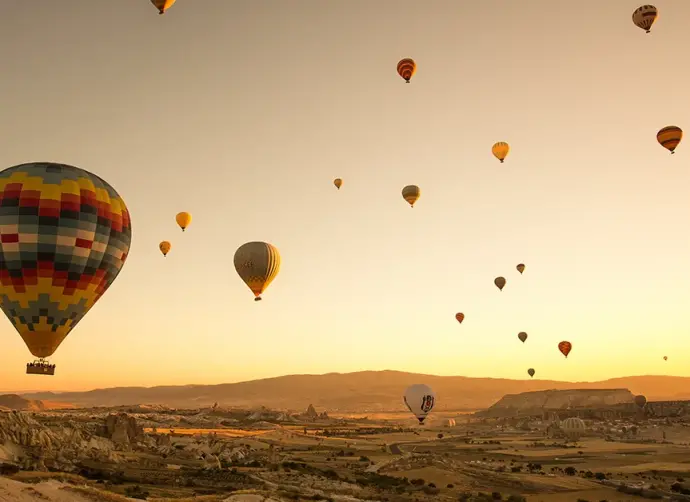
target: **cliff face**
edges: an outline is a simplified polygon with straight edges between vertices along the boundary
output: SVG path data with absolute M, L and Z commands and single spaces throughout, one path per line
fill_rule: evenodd
M 506 395 L 484 412 L 484 416 L 511 416 L 517 414 L 538 413 L 542 411 L 575 408 L 600 408 L 625 403 L 632 403 L 634 397 L 630 390 L 626 389 L 574 389 L 572 390 L 549 390 L 528 392 Z

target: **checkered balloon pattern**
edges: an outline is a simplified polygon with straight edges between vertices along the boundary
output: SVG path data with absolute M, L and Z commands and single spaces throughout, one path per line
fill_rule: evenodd
M 122 198 L 107 182 L 92 173 L 70 165 L 44 162 L 16 165 L 0 172 L 0 307 L 19 333 L 33 355 L 42 359 L 52 355 L 64 339 L 109 287 L 118 275 L 129 253 L 132 232 L 129 212 Z

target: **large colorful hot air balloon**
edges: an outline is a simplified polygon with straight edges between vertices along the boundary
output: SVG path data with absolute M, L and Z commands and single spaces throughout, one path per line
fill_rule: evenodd
M 675 153 L 675 150 L 679 144 L 683 136 L 683 133 L 682 129 L 676 126 L 668 126 L 661 129 L 657 134 L 657 139 L 660 144 L 665 148 L 669 150 L 672 154 Z
M 274 246 L 268 243 L 262 242 L 248 242 L 239 247 L 235 253 L 234 258 L 234 265 L 239 276 L 255 295 L 255 301 L 259 301 L 262 299 L 260 295 L 264 292 L 277 275 L 280 269 L 281 259 L 278 249 Z
M 535 373 L 535 370 L 533 368 L 529 368 L 528 371 L 527 371 L 530 377 L 533 377 Z
M 640 408 L 644 408 L 645 404 L 646 406 L 647 401 L 646 397 L 643 395 L 636 395 L 634 398 L 634 404 Z
M 407 82 L 405 83 L 410 83 L 410 80 L 416 72 L 417 67 L 416 63 L 413 59 L 407 58 L 403 58 L 397 65 L 397 71 L 400 76 Z
M 39 361 L 27 364 L 27 374 L 54 374 L 54 366 L 43 360 L 52 355 L 61 343 L 111 285 L 126 261 L 130 247 L 132 230 L 129 212 L 122 198 L 107 182 L 92 173 L 70 165 L 45 162 L 38 162 L 13 166 L 0 173 L 0 306 L 22 338 L 30 351 Z
M 151 0 L 151 3 L 159 10 L 159 14 L 162 15 L 163 14 L 174 4 L 176 0 Z
M 402 190 L 402 195 L 405 200 L 409 203 L 412 208 L 414 205 L 419 198 L 421 194 L 420 188 L 415 185 L 407 185 Z
M 461 323 L 463 322 L 464 318 L 465 317 L 463 313 L 457 313 L 455 317 L 458 322 Z
M 163 256 L 167 256 L 171 248 L 171 243 L 167 241 L 163 241 L 159 244 L 159 248 Z
M 186 228 L 190 225 L 191 221 L 191 214 L 187 212 L 181 212 L 176 215 L 176 221 L 182 230 L 184 232 Z
M 563 341 L 558 344 L 558 348 L 561 353 L 567 358 L 572 349 L 572 344 L 567 341 Z
M 635 10 L 632 15 L 632 19 L 634 24 L 638 27 L 646 31 L 646 33 L 650 33 L 650 29 L 658 16 L 658 13 L 656 7 L 652 5 L 643 5 Z
M 560 423 L 560 427 L 563 432 L 569 440 L 577 441 L 585 434 L 586 430 L 586 426 L 583 420 L 579 418 L 575 417 L 571 417 L 564 420 Z
M 525 269 L 525 265 L 521 263 L 517 265 L 516 268 L 521 275 L 522 275 Z
M 507 142 L 496 142 L 492 147 L 492 153 L 502 164 L 509 153 L 510 148 Z
M 528 336 L 526 332 L 521 332 L 518 334 L 518 338 L 524 343 L 528 337 Z
M 497 277 L 496 279 L 495 277 L 494 283 L 498 289 L 502 291 L 506 284 L 506 279 L 503 277 Z
M 335 178 L 333 182 L 337 189 L 339 190 L 341 187 L 343 183 L 342 179 L 338 178 Z
M 403 397 L 404 401 L 408 408 L 416 417 L 421 425 L 428 414 L 434 407 L 436 397 L 434 392 L 428 385 L 422 384 L 414 384 L 407 388 Z

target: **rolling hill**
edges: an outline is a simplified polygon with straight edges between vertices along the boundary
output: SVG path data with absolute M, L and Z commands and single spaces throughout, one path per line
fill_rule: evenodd
M 568 382 L 541 380 L 519 380 L 427 375 L 386 370 L 349 373 L 332 373 L 320 375 L 291 375 L 229 384 L 143 387 L 120 387 L 78 392 L 65 392 L 61 393 L 43 392 L 24 394 L 25 399 L 69 403 L 82 407 L 145 404 L 160 404 L 172 407 L 191 408 L 211 406 L 216 402 L 220 405 L 247 408 L 262 406 L 277 409 L 304 410 L 309 404 L 328 411 L 381 411 L 404 410 L 401 396 L 406 386 L 415 383 L 426 383 L 434 388 L 438 398 L 437 410 L 474 410 L 487 408 L 507 394 L 552 389 L 628 389 L 635 394 L 645 394 L 649 400 L 675 400 L 690 399 L 690 377 L 658 376 L 631 376 L 595 382 Z

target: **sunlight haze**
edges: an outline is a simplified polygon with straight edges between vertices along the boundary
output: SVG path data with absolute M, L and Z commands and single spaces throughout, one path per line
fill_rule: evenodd
M 179 2 L 164 16 L 152 15 L 148 1 L 5 2 L 0 7 L 2 168 L 33 161 L 64 162 L 90 171 L 110 182 L 128 204 L 133 228 L 131 252 L 117 280 L 49 359 L 58 369 L 51 379 L 24 374 L 24 364 L 34 359 L 6 317 L 1 315 L 0 386 L 3 390 L 76 390 L 120 386 L 233 382 L 281 375 L 391 369 L 428 374 L 527 379 L 526 368 L 536 368 L 535 380 L 597 380 L 619 376 L 657 374 L 690 376 L 690 145 L 682 142 L 673 156 L 656 142 L 656 131 L 670 124 L 690 131 L 690 70 L 680 55 L 690 44 L 688 0 L 657 0 L 660 15 L 649 35 L 633 25 L 630 17 L 640 0 L 571 3 L 549 0 L 416 1 L 202 0 Z M 243 243 L 256 240 L 271 242 L 282 253 L 281 271 L 257 304 L 233 267 L 233 253 Z M 413 57 L 419 68 L 408 86 L 395 71 L 398 60 Z M 412 210 L 402 198 L 401 188 L 418 184 L 422 195 Z M 512 148 L 503 165 L 490 154 L 492 144 L 506 140 Z M 178 211 L 190 211 L 194 220 L 183 234 L 174 221 Z M 561 339 L 573 342 L 567 360 L 556 348 Z M 161 239 L 173 243 L 166 259 L 157 248 Z M 497 275 L 508 279 L 502 293 L 492 283 Z M 516 337 L 521 330 L 530 336 L 524 345 Z M 454 319 L 457 311 L 467 316 L 461 325 Z M 339 191 L 331 181 L 344 179 Z

